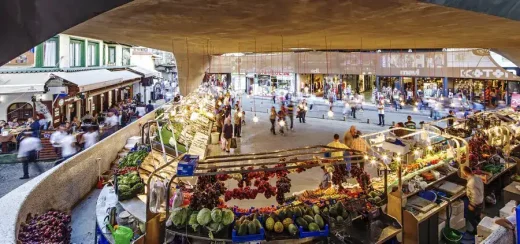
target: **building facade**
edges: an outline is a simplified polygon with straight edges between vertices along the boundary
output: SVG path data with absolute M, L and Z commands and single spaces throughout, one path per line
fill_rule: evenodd
M 142 88 L 153 84 L 153 78 L 160 76 L 155 70 L 131 65 L 132 55 L 132 46 L 118 43 L 63 34 L 59 34 L 40 44 L 31 50 L 4 66 L 0 68 L 0 120 L 10 120 L 17 118 L 22 121 L 41 114 L 55 126 L 66 121 L 70 121 L 74 117 L 81 117 L 87 112 L 100 114 L 107 110 L 111 105 L 128 98 L 133 98 Z M 24 60 L 30 58 L 30 53 L 33 54 L 31 62 Z M 28 64 L 24 66 L 15 64 Z M 145 101 L 141 98 L 141 102 Z

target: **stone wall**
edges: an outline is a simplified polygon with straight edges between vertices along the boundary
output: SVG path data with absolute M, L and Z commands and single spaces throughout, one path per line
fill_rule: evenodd
M 152 112 L 113 134 L 89 149 L 81 152 L 68 160 L 33 179 L 12 191 L 0 199 L 0 216 L 2 216 L 2 221 L 0 221 L 0 243 L 15 243 L 19 225 L 24 221 L 29 213 L 34 214 L 39 214 L 51 209 L 55 209 L 70 212 L 76 204 L 80 202 L 96 185 L 98 177 L 98 171 L 103 172 L 109 169 L 110 163 L 116 159 L 118 153 L 124 146 L 129 137 L 140 134 L 140 125 L 150 119 L 153 119 L 154 113 Z M 99 170 L 97 159 L 100 159 L 99 164 L 102 168 Z

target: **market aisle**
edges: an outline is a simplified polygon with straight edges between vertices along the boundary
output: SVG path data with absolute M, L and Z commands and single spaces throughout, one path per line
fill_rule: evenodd
M 361 124 L 357 123 L 309 118 L 305 124 L 295 121 L 294 130 L 283 136 L 279 134 L 273 135 L 269 132 L 270 124 L 267 114 L 263 113 L 256 114 L 259 118 L 259 122 L 255 124 L 251 121 L 253 116 L 250 112 L 246 117 L 246 125 L 242 129 L 242 137 L 237 139 L 238 148 L 233 151 L 233 148 L 230 154 L 261 152 L 279 150 L 316 145 L 325 145 L 333 140 L 333 135 L 337 133 L 342 138 L 345 131 L 347 131 L 351 125 L 355 125 L 361 131 L 365 134 L 380 131 L 382 127 L 371 124 Z M 316 188 L 322 180 L 323 172 L 318 166 L 298 174 L 288 174 L 291 181 L 291 193 Z M 275 197 L 267 199 L 262 195 L 258 195 L 256 199 L 252 200 L 232 200 L 226 203 L 231 206 L 235 205 L 247 208 L 251 206 L 264 206 L 277 205 Z M 226 153 L 219 149 L 219 145 L 209 145 L 209 155 L 222 155 Z M 237 187 L 237 181 L 227 181 L 227 188 L 232 189 Z M 377 173 L 375 168 L 367 166 L 366 171 L 373 176 Z M 274 185 L 277 180 L 271 179 L 270 183 Z
M 39 173 L 33 166 L 29 165 L 29 170 L 30 178 L 25 180 L 18 179 L 23 176 L 22 168 L 22 164 L 14 158 L 14 163 L 0 163 L 0 197 L 2 197 L 11 191 L 15 189 L 28 181 L 32 180 L 35 177 L 39 175 Z M 50 169 L 54 166 L 54 161 L 49 162 L 38 162 L 43 171 L 44 172 Z M 0 155 L 0 157 L 10 157 L 8 158 L 16 157 L 16 155 L 12 156 L 8 154 L 6 155 Z
M 88 196 L 73 209 L 72 214 L 72 220 L 71 225 L 73 230 L 71 236 L 71 243 L 80 244 L 87 244 L 94 243 L 95 233 L 96 217 L 95 213 L 97 200 L 101 190 L 95 189 L 90 192 Z

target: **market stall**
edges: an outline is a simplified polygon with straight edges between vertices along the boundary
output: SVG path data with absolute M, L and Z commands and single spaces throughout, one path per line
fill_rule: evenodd
M 345 149 L 339 149 L 322 146 L 309 147 L 269 152 L 224 156 L 208 157 L 201 161 L 187 153 L 177 165 L 177 174 L 171 178 L 166 191 L 170 199 L 166 205 L 166 210 L 159 219 L 168 218 L 165 231 L 165 243 L 178 243 L 185 239 L 204 241 L 241 242 L 266 240 L 270 242 L 285 243 L 307 243 L 330 237 L 336 238 L 337 243 L 350 243 L 349 241 L 371 240 L 369 243 L 383 243 L 402 231 L 399 222 L 383 213 L 379 206 L 383 204 L 385 196 L 380 192 L 372 191 L 370 184 L 370 177 L 356 165 L 365 162 L 365 156 L 358 151 L 346 150 L 349 155 L 329 157 L 335 153 L 343 153 Z M 291 176 L 320 167 L 332 171 L 331 186 L 294 192 L 291 189 Z M 352 181 L 347 180 L 346 164 L 352 164 L 352 176 L 358 180 Z M 236 189 L 229 188 L 236 184 Z M 274 196 L 276 201 L 270 200 Z M 234 206 L 227 205 L 234 202 Z
M 439 220 L 446 207 L 464 194 L 464 187 L 457 173 L 461 167 L 468 164 L 468 151 L 467 143 L 461 138 L 445 134 L 438 133 L 423 129 L 415 130 L 404 128 L 395 128 L 363 136 L 372 149 L 372 157 L 371 162 L 381 161 L 386 164 L 390 170 L 387 177 L 388 185 L 388 213 L 403 224 L 403 242 L 408 243 L 438 243 L 440 239 L 440 234 L 443 228 Z M 375 179 L 373 185 L 378 186 L 384 185 Z

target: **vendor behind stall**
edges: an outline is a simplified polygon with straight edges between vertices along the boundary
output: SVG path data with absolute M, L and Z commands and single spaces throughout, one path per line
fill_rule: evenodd
M 471 169 L 467 166 L 463 166 L 462 173 L 467 180 L 466 190 L 466 194 L 469 200 L 468 208 L 468 212 L 466 217 L 468 221 L 473 227 L 472 231 L 467 233 L 474 235 L 478 234 L 477 233 L 477 227 L 480 221 L 480 216 L 483 208 L 484 192 L 484 186 L 482 180 L 478 177 L 473 174 Z
M 332 185 L 332 174 L 328 168 L 324 166 L 322 166 L 321 169 L 323 170 L 324 174 L 321 182 L 319 187 L 321 188 L 319 189 L 326 189 L 331 187 Z

